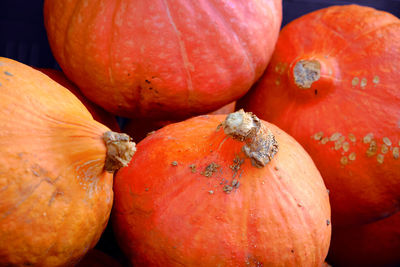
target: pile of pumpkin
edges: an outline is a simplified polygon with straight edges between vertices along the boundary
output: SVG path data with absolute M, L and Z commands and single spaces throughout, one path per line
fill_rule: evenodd
M 291 22 L 281 30 L 282 5 L 281 0 L 211 1 L 69 1 L 46 0 L 44 6 L 45 26 L 53 53 L 63 71 L 35 69 L 5 57 L 0 61 L 0 266 L 92 266 L 116 266 L 120 264 L 140 266 L 323 266 L 329 264 L 335 266 L 395 266 L 400 264 L 400 89 L 400 20 L 388 13 L 357 5 L 333 6 L 307 14 Z M 113 261 L 94 249 L 108 223 L 127 262 L 120 258 Z M 130 119 L 125 125 L 117 124 L 116 116 Z

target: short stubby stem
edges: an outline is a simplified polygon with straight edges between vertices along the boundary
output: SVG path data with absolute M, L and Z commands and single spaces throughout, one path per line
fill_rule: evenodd
M 299 58 L 292 62 L 290 69 L 288 74 L 290 83 L 300 90 L 305 91 L 310 90 L 308 91 L 320 90 L 321 92 L 326 91 L 331 88 L 334 81 L 335 69 L 335 65 L 332 60 L 327 57 L 317 57 L 305 57 Z
M 273 134 L 262 122 L 257 116 L 250 112 L 245 112 L 242 110 L 229 114 L 222 124 L 225 134 L 245 143 L 242 149 L 246 156 L 250 158 L 253 165 L 260 168 L 263 167 L 271 161 L 274 156 L 278 151 L 278 144 Z
M 132 142 L 130 137 L 126 134 L 122 133 L 118 133 L 110 131 L 104 132 L 103 139 L 107 148 L 107 154 L 104 169 L 109 172 L 113 172 L 123 167 L 127 166 L 136 151 L 136 147 L 134 142 Z

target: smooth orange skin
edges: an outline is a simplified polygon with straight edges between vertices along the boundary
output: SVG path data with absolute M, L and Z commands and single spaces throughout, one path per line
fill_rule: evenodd
M 378 266 L 383 267 L 396 267 L 400 265 L 400 211 L 391 216 L 373 223 L 360 226 L 356 226 L 343 229 L 333 229 L 334 232 L 328 257 L 333 266 L 344 267 L 374 267 Z
M 106 152 L 106 147 L 102 138 L 104 132 L 109 131 L 107 127 L 95 121 L 82 103 L 69 91 L 39 71 L 11 59 L 0 58 L 0 137 L 0 266 L 73 266 L 98 240 L 107 223 L 113 201 L 112 174 L 103 171 Z
M 234 173 L 230 166 L 234 164 L 235 157 L 246 158 L 241 150 L 244 143 L 228 138 L 221 129 L 216 131 L 218 125 L 225 119 L 225 115 L 204 115 L 181 122 L 168 125 L 148 136 L 137 145 L 137 151 L 128 167 L 120 169 L 116 175 L 114 187 L 115 203 L 112 216 L 114 229 L 119 245 L 134 266 L 316 266 L 322 266 L 329 247 L 331 226 L 327 221 L 330 217 L 329 197 L 320 174 L 311 159 L 304 150 L 295 140 L 273 125 L 265 123 L 275 135 L 279 146 L 279 151 L 268 165 L 262 168 L 254 167 L 247 157 L 235 177 L 241 184 L 229 194 L 223 191 L 224 181 L 231 183 Z M 210 177 L 205 177 L 201 172 L 213 162 L 219 165 L 218 170 Z M 193 163 L 197 167 L 194 174 L 190 167 Z
M 46 0 L 44 4 L 44 19 L 50 46 L 57 61 L 65 73 L 82 91 L 91 100 L 114 114 L 130 118 L 150 117 L 160 119 L 180 119 L 207 113 L 231 102 L 244 95 L 264 71 L 271 56 L 280 28 L 282 16 L 282 0 L 246 0 L 233 2 L 229 0 L 219 1 L 212 0 L 198 1 L 174 0 L 176 1 L 148 0 L 97 1 L 91 0 L 82 2 L 77 0 L 68 1 Z
M 169 124 L 179 122 L 177 121 L 169 121 L 161 120 L 163 121 L 148 119 L 131 119 L 125 124 L 123 129 L 124 133 L 126 133 L 132 138 L 135 143 L 137 143 L 144 139 L 148 134 L 165 126 Z M 235 111 L 236 101 L 224 106 L 219 109 L 207 114 L 228 114 Z
M 394 154 L 400 145 L 400 92 L 398 88 L 400 81 L 400 52 L 400 20 L 391 14 L 367 7 L 350 5 L 346 6 L 334 6 L 310 13 L 292 22 L 282 29 L 275 51 L 268 68 L 258 83 L 239 104 L 247 111 L 251 111 L 261 118 L 277 125 L 300 142 L 311 156 L 319 169 L 327 187 L 331 191 L 332 219 L 335 226 L 361 224 L 371 222 L 388 216 L 398 211 L 400 207 L 400 159 L 396 159 Z M 299 59 L 318 60 L 322 64 L 321 78 L 308 89 L 299 89 L 290 78 L 293 66 Z M 369 133 L 373 134 L 377 147 L 376 153 L 370 157 L 366 154 L 371 143 L 365 143 L 364 138 Z M 335 149 L 335 142 L 328 139 L 335 133 L 339 133 L 346 138 Z M 384 146 L 384 137 L 391 141 L 391 146 Z M 318 138 L 320 131 L 322 136 Z
M 91 114 L 95 120 L 105 125 L 115 132 L 120 132 L 120 128 L 116 119 L 116 117 L 95 104 L 89 101 L 71 81 L 69 81 L 62 71 L 57 70 L 53 69 L 49 69 L 39 68 L 38 70 L 45 74 L 58 83 L 72 92 L 85 106 Z

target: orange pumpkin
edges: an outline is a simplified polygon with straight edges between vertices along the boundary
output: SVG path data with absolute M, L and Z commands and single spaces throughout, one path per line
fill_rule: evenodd
M 112 218 L 115 233 L 120 246 L 134 266 L 322 266 L 329 247 L 330 237 L 330 210 L 328 194 L 320 174 L 309 156 L 295 140 L 275 126 L 241 110 L 229 115 L 204 115 L 166 126 L 147 137 L 138 144 L 138 150 L 127 167 L 121 169 L 117 172 L 114 186 L 115 202 Z
M 331 245 L 328 257 L 333 266 L 366 267 L 396 267 L 400 266 L 400 212 L 398 212 L 387 218 L 368 224 L 359 226 L 355 226 L 347 228 L 334 228 Z
M 161 120 L 163 121 L 148 119 L 131 119 L 125 124 L 123 129 L 125 133 L 132 137 L 135 142 L 138 142 L 145 138 L 148 134 L 165 126 L 172 123 L 179 122 L 177 121 L 169 121 Z M 228 114 L 235 111 L 236 101 L 230 103 L 215 111 L 208 113 L 211 114 Z
M 193 1 L 181 0 L 172 2 L 148 0 L 136 1 L 129 0 L 115 1 L 70 1 L 46 0 L 44 4 L 44 19 L 50 45 L 56 59 L 65 73 L 82 91 L 91 100 L 112 113 L 125 117 L 149 117 L 168 120 L 186 118 L 196 114 L 203 114 L 219 108 L 243 96 L 264 71 L 273 51 L 281 24 L 282 10 L 281 0 Z
M 355 5 L 329 7 L 313 12 L 291 22 L 282 29 L 271 63 L 262 78 L 240 105 L 258 116 L 279 126 L 302 144 L 313 159 L 319 169 L 327 187 L 331 191 L 332 218 L 335 226 L 368 223 L 388 216 L 398 211 L 400 206 L 400 161 L 399 157 L 400 135 L 400 75 L 394 75 L 400 71 L 400 20 L 391 14 L 371 8 Z
M 84 95 L 80 91 L 71 81 L 69 81 L 62 71 L 57 70 L 53 69 L 47 69 L 39 68 L 38 70 L 45 74 L 55 81 L 69 90 L 81 101 L 92 115 L 95 120 L 100 122 L 108 127 L 114 131 L 119 132 L 120 130 L 116 117 L 102 109 L 102 108 L 98 106 L 86 99 Z
M 134 144 L 130 143 L 128 135 L 113 133 L 105 126 L 94 120 L 88 110 L 71 92 L 40 72 L 23 64 L 7 58 L 0 58 L 0 123 L 1 127 L 0 144 L 0 266 L 62 266 L 75 264 L 91 248 L 96 244 L 107 223 L 113 201 L 113 176 L 112 171 L 127 164 L 135 149 Z

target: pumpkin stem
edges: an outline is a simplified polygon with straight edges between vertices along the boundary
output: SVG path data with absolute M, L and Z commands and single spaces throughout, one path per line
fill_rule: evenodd
M 297 86 L 302 89 L 306 89 L 311 88 L 312 83 L 320 79 L 321 64 L 318 61 L 314 60 L 299 60 L 295 65 L 293 69 L 293 71 L 294 81 Z
M 296 59 L 291 65 L 291 70 L 289 74 L 291 82 L 299 89 L 308 89 L 313 88 L 314 90 L 321 89 L 325 91 L 333 86 L 332 85 L 334 78 L 333 73 L 335 69 L 335 64 L 334 60 L 326 57 L 314 57 L 311 59 Z
M 107 148 L 107 154 L 104 169 L 109 172 L 113 172 L 123 167 L 127 166 L 136 151 L 135 143 L 131 141 L 132 139 L 126 134 L 122 133 L 118 133 L 110 131 L 104 132 L 103 139 Z
M 250 112 L 246 112 L 242 109 L 239 111 L 229 114 L 222 124 L 225 134 L 233 138 L 246 143 L 242 148 L 242 149 L 246 156 L 250 158 L 253 165 L 260 168 L 263 167 L 270 162 L 273 157 L 278 151 L 278 144 L 272 132 L 268 129 L 265 126 L 257 116 Z

